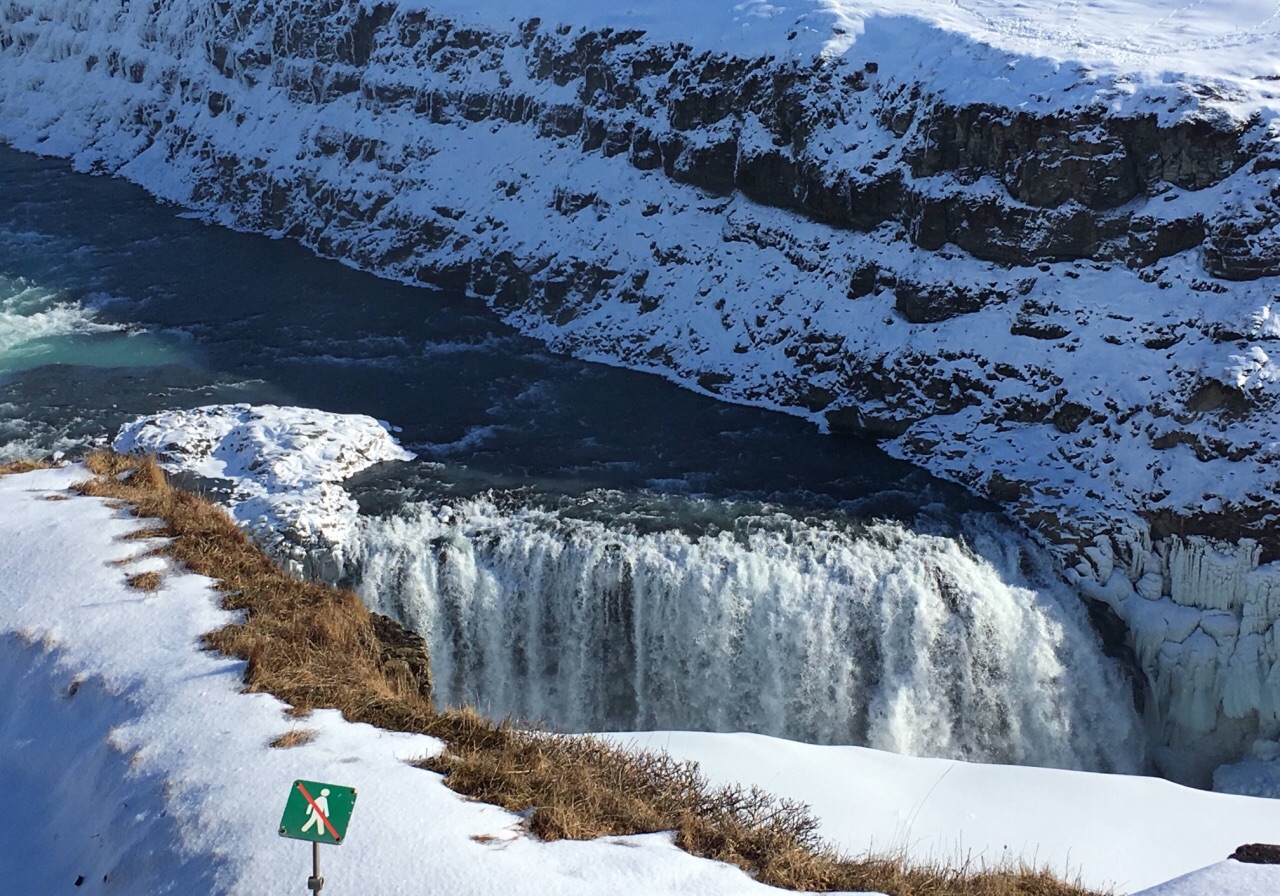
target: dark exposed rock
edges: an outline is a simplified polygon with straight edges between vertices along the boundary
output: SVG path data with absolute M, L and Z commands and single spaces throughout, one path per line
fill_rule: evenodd
M 1065 401 L 1055 410 L 1051 419 L 1054 426 L 1058 431 L 1067 434 L 1076 432 L 1082 424 L 1092 416 L 1092 411 L 1087 407 L 1075 402 Z
M 1195 435 L 1182 431 L 1176 430 L 1157 436 L 1151 440 L 1152 448 L 1159 451 L 1164 451 L 1179 445 L 1195 446 L 1200 442 Z
M 1069 335 L 1071 331 L 1059 322 L 1049 319 L 1050 315 L 1058 311 L 1057 307 L 1051 308 L 1037 302 L 1029 300 L 1023 302 L 1016 318 L 1010 329 L 1011 334 L 1049 341 L 1061 339 Z
M 1280 275 L 1280 215 L 1272 211 L 1267 213 L 1259 212 L 1251 217 L 1225 217 L 1210 222 L 1204 244 L 1204 268 L 1213 276 L 1232 281 L 1245 281 Z
M 990 476 L 983 487 L 983 493 L 992 500 L 1001 503 L 1012 503 L 1024 497 L 1028 490 L 1026 484 L 1006 478 L 1003 474 L 997 471 Z
M 1180 513 L 1174 510 L 1164 509 L 1143 511 L 1140 515 L 1146 519 L 1153 539 L 1157 540 L 1171 536 L 1200 536 L 1219 542 L 1236 543 L 1245 538 L 1256 540 L 1260 548 L 1259 563 L 1266 564 L 1280 558 L 1280 533 L 1277 532 L 1271 515 L 1275 508 L 1268 503 L 1244 505 L 1229 504 L 1222 513 Z
M 869 262 L 864 262 L 853 269 L 850 274 L 849 283 L 846 294 L 851 299 L 862 298 L 872 293 L 876 289 L 879 270 L 876 264 Z
M 1145 680 L 1136 654 L 1131 646 L 1128 627 L 1116 611 L 1105 602 L 1084 596 L 1083 600 L 1092 626 L 1102 641 L 1104 654 L 1118 661 L 1130 682 L 1134 707 L 1139 714 L 1143 712 L 1146 700 Z
M 398 680 L 402 687 L 427 699 L 432 699 L 433 689 L 428 647 L 424 638 L 390 618 L 373 612 L 370 616 L 377 644 L 380 665 L 392 680 Z
M 1116 117 L 1091 109 L 1067 116 L 1059 114 L 1043 116 L 977 105 L 956 108 L 939 104 L 930 106 L 922 118 L 920 141 L 906 150 L 904 157 L 917 178 L 964 169 L 996 177 L 1016 200 L 1038 207 L 1057 207 L 1071 199 L 1092 210 L 1117 208 L 1163 181 L 1192 191 L 1212 186 L 1242 166 L 1249 156 L 1240 147 L 1240 132 L 1216 128 L 1200 120 L 1162 129 L 1154 116 Z
M 1255 844 L 1240 845 L 1228 858 L 1244 863 L 1259 864 L 1280 864 L 1280 845 L 1266 844 Z
M 918 283 L 899 279 L 895 288 L 895 309 L 909 322 L 918 324 L 940 322 L 964 314 L 972 313 L 992 304 L 1003 303 L 1010 298 L 1009 293 L 994 288 L 982 290 L 954 284 Z
M 1059 324 L 1050 322 L 1024 321 L 1019 320 L 1010 327 L 1011 334 L 1049 341 L 1058 340 L 1070 335 L 1071 331 Z
M 906 431 L 910 422 L 872 415 L 854 407 L 842 407 L 826 411 L 824 416 L 831 434 L 844 435 L 873 436 L 877 437 L 894 438 Z
M 590 206 L 597 201 L 597 195 L 593 193 L 580 193 L 561 188 L 554 190 L 553 208 L 559 213 L 566 216 L 574 214 Z
M 1248 399 L 1241 390 L 1224 384 L 1217 380 L 1208 380 L 1197 387 L 1187 400 L 1186 405 L 1188 410 L 1196 413 L 1220 411 L 1230 416 L 1243 417 L 1249 409 Z

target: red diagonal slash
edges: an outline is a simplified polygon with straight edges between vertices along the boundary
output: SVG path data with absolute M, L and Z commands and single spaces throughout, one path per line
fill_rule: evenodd
M 314 800 L 304 787 L 301 782 L 296 782 L 297 787 L 309 804 L 314 812 L 321 820 L 336 842 L 341 839 L 337 832 L 329 820 L 325 813 L 321 811 Z

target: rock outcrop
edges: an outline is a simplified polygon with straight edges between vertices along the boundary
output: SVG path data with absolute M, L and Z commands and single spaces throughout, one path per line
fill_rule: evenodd
M 217 405 L 145 416 L 125 425 L 112 443 L 115 451 L 153 453 L 165 469 L 218 498 L 232 516 L 281 566 L 302 577 L 336 581 L 341 574 L 358 514 L 357 502 L 341 486 L 344 480 L 376 464 L 412 459 L 413 454 L 401 448 L 381 424 L 369 416 L 329 413 L 313 409 L 246 405 Z M 422 678 L 415 668 L 413 680 Z
M 1121 76 L 1015 58 L 913 19 L 867 19 L 862 35 L 835 53 L 777 55 L 665 42 L 638 31 L 436 14 L 417 4 L 251 0 L 134 5 L 0 0 L 0 136 L 16 145 L 124 176 L 230 225 L 288 237 L 387 276 L 469 290 L 552 347 L 652 371 L 710 393 L 802 414 L 831 429 L 875 433 L 891 451 L 998 500 L 1056 553 L 1080 588 L 1123 618 L 1150 682 L 1149 723 L 1166 772 L 1202 784 L 1214 767 L 1280 735 L 1280 566 L 1277 390 L 1275 280 L 1280 270 L 1280 159 L 1275 112 L 1264 93 L 1242 99 L 1212 80 L 1138 89 Z M 1027 102 L 956 92 L 936 72 L 936 57 L 969 53 L 975 81 L 998 83 L 1023 64 Z

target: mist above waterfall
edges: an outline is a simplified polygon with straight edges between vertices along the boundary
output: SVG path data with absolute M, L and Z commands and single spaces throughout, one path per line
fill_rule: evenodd
M 474 704 L 487 713 L 539 719 L 561 730 L 747 730 L 814 742 L 860 744 L 907 754 L 1129 772 L 1142 764 L 1139 728 L 1124 677 L 1103 654 L 1075 595 L 1057 583 L 1029 543 L 984 515 L 968 515 L 964 539 L 917 533 L 899 524 L 801 520 L 763 508 L 703 531 L 604 522 L 587 514 L 524 506 L 508 507 L 484 496 L 449 505 L 420 503 L 397 515 L 363 520 L 352 578 L 370 606 L 400 618 L 429 638 L 440 702 Z

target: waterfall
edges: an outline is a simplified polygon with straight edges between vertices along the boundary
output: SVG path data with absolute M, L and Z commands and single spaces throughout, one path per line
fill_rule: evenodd
M 350 576 L 371 607 L 399 618 L 429 638 L 439 701 L 472 704 L 493 715 L 540 719 L 561 730 L 747 730 L 814 742 L 860 744 L 901 753 L 1022 764 L 1130 772 L 1141 768 L 1141 735 L 1123 675 L 1104 657 L 1075 595 L 1057 582 L 1021 537 L 982 519 L 970 522 L 966 540 L 922 534 L 891 523 L 852 525 L 763 514 L 695 534 L 677 529 L 643 529 L 531 507 L 508 508 L 485 496 L 446 506 L 419 504 L 395 516 L 363 519 Z

